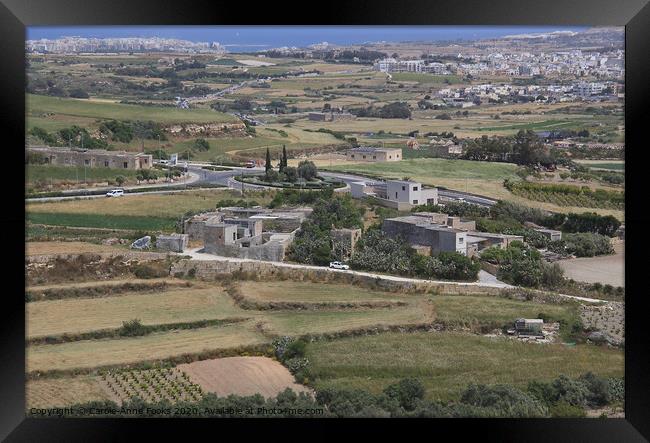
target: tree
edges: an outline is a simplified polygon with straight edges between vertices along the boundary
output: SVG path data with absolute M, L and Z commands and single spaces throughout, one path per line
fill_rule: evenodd
M 286 147 L 287 146 L 283 145 L 282 157 L 281 157 L 279 165 L 279 172 L 284 172 L 284 170 L 287 166 L 288 159 L 287 158 Z
M 272 170 L 271 159 L 269 148 L 267 148 L 266 153 L 265 173 L 268 177 L 269 171 L 271 171 Z
M 124 176 L 119 175 L 115 178 L 115 182 L 119 185 L 117 186 L 122 186 L 123 184 L 126 180 Z
M 288 167 L 288 166 L 284 168 L 283 173 L 284 174 L 287 181 L 292 183 L 296 181 L 298 177 L 297 170 L 295 167 Z
M 75 88 L 77 89 L 72 89 L 69 93 L 69 97 L 76 98 L 87 99 L 89 98 L 89 94 L 85 91 L 79 88 Z
M 202 138 L 200 138 L 195 140 L 193 144 L 193 148 L 199 151 L 207 151 L 210 149 L 210 145 L 208 141 Z
M 298 176 L 308 181 L 316 178 L 318 173 L 317 169 L 314 163 L 308 160 L 304 160 L 299 163 L 297 170 Z

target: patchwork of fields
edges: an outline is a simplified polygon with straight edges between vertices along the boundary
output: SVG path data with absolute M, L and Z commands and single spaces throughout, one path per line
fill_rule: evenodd
M 475 335 L 478 330 L 498 328 L 510 323 L 514 318 L 543 316 L 569 325 L 577 314 L 574 304 L 555 305 L 490 296 L 456 296 L 387 292 L 340 284 L 281 281 L 262 282 L 246 281 L 226 284 L 179 280 L 165 279 L 169 287 L 152 291 L 137 285 L 101 296 L 93 288 L 110 282 L 77 282 L 42 287 L 57 290 L 60 298 L 71 290 L 71 298 L 27 302 L 27 338 L 67 337 L 67 342 L 29 344 L 27 348 L 27 372 L 42 375 L 28 381 L 28 405 L 50 406 L 80 400 L 127 399 L 128 385 L 121 386 L 113 374 L 110 379 L 99 370 L 107 367 L 115 375 L 126 365 L 140 367 L 144 364 L 170 364 L 224 356 L 268 354 L 273 339 L 282 336 L 315 336 L 335 334 L 343 338 L 319 340 L 307 345 L 307 357 L 312 364 L 313 386 L 318 388 L 330 386 L 362 388 L 377 392 L 390 383 L 406 376 L 422 377 L 429 398 L 454 399 L 469 381 L 496 382 L 512 380 L 519 386 L 532 379 L 552 379 L 560 373 L 578 374 L 589 369 L 604 375 L 622 375 L 622 352 L 615 350 L 603 351 L 590 345 L 565 346 L 561 344 L 540 345 Z M 400 326 L 406 327 L 439 323 L 450 329 L 466 328 L 466 332 L 391 332 L 345 339 L 351 331 Z M 137 318 L 146 326 L 164 328 L 139 336 L 114 336 L 92 339 L 92 334 L 107 330 L 120 330 L 122 323 Z M 210 371 L 197 363 L 177 367 L 205 389 L 225 393 L 222 382 L 214 382 Z M 239 366 L 223 369 L 219 359 L 208 367 L 221 368 L 223 377 L 236 376 Z M 137 375 L 148 379 L 147 395 L 163 395 L 150 376 Z M 276 307 L 259 310 L 246 302 L 277 303 Z M 242 393 L 256 384 L 252 375 L 243 381 Z M 203 321 L 224 320 L 221 324 L 207 326 Z M 243 298 L 228 295 L 235 286 Z M 522 368 L 530 364 L 537 369 L 529 373 Z M 459 375 L 458 367 L 465 369 L 469 378 Z M 178 330 L 174 325 L 182 323 L 186 326 Z M 28 289 L 37 292 L 42 288 L 35 286 Z M 199 375 L 192 365 L 202 368 Z M 123 285 L 129 280 L 121 280 L 115 284 Z M 282 386 L 292 382 L 282 379 Z

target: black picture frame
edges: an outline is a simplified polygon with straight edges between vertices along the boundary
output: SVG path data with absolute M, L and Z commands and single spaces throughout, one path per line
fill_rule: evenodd
M 647 182 L 641 180 L 648 151 L 644 128 L 650 120 L 649 104 L 650 6 L 646 0 L 587 0 L 561 1 L 509 0 L 491 1 L 463 0 L 390 2 L 386 0 L 323 3 L 312 5 L 301 2 L 269 2 L 259 5 L 201 0 L 170 2 L 147 0 L 111 1 L 65 0 L 0 0 L 0 91 L 5 163 L 14 177 L 3 180 L 8 193 L 3 200 L 0 237 L 5 250 L 4 281 L 14 283 L 4 291 L 5 320 L 2 324 L 2 357 L 0 384 L 0 437 L 12 441 L 64 440 L 69 441 L 117 440 L 131 437 L 152 439 L 156 435 L 169 435 L 187 422 L 176 419 L 159 420 L 121 419 L 37 419 L 25 417 L 25 319 L 24 302 L 17 294 L 25 286 L 19 266 L 19 251 L 24 252 L 24 241 L 18 233 L 24 226 L 24 198 L 15 182 L 23 177 L 21 146 L 25 135 L 24 62 L 25 27 L 33 25 L 157 25 L 220 24 L 243 25 L 266 24 L 291 25 L 531 25 L 626 26 L 626 32 L 626 233 L 630 240 L 626 246 L 626 276 L 625 419 L 455 420 L 343 420 L 292 420 L 289 427 L 285 421 L 257 420 L 253 422 L 231 419 L 215 423 L 212 419 L 191 420 L 194 431 L 207 431 L 216 437 L 225 436 L 226 429 L 241 438 L 253 433 L 304 438 L 340 433 L 341 423 L 347 428 L 345 436 L 364 439 L 394 430 L 401 436 L 407 432 L 415 438 L 443 438 L 441 432 L 450 432 L 454 439 L 464 439 L 477 430 L 485 441 L 647 441 L 650 437 L 650 384 L 648 380 L 650 369 L 648 330 L 643 307 L 644 288 L 643 271 L 645 264 L 642 230 L 648 225 L 644 197 Z

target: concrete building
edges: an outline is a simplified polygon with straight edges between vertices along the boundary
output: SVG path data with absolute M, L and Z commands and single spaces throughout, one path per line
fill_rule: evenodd
M 415 206 L 425 204 L 437 204 L 438 200 L 438 193 L 437 188 L 431 188 L 427 189 L 423 188 L 422 184 L 417 182 L 402 180 L 392 180 L 387 181 L 386 194 L 386 198 L 391 201 L 402 203 L 406 203 Z
M 402 161 L 402 150 L 399 148 L 385 148 L 363 147 L 356 148 L 353 148 L 346 151 L 346 160 L 351 161 L 383 162 L 398 161 Z
M 423 212 L 417 212 L 407 216 L 385 219 L 382 230 L 392 237 L 401 237 L 405 240 L 419 253 L 426 255 L 435 254 L 442 251 L 454 251 L 472 257 L 484 249 L 493 246 L 505 248 L 513 241 L 524 241 L 522 236 L 480 232 L 475 231 L 475 221 L 449 216 L 443 213 Z
M 184 230 L 190 240 L 202 240 L 204 245 L 203 252 L 228 257 L 245 258 L 270 261 L 283 261 L 288 246 L 293 242 L 295 234 L 312 210 L 311 208 L 300 208 L 278 211 L 259 207 L 255 208 L 227 207 L 214 212 L 199 214 L 185 221 Z
M 111 151 L 96 149 L 91 150 L 87 149 L 73 149 L 50 147 L 26 147 L 27 153 L 36 153 L 43 156 L 47 164 L 66 166 L 71 166 L 97 168 L 134 169 L 134 170 L 145 169 L 151 169 L 153 162 L 152 155 L 141 153 L 133 153 L 122 151 Z
M 466 232 L 461 230 L 452 228 L 445 224 L 437 224 L 427 217 L 415 215 L 385 219 L 382 225 L 382 230 L 389 236 L 395 238 L 402 238 L 417 249 L 421 250 L 427 255 L 434 255 L 440 252 L 457 252 L 463 255 L 467 254 Z
M 410 210 L 412 207 L 424 204 L 438 204 L 438 192 L 437 188 L 424 188 L 421 183 L 410 181 L 389 180 L 385 182 L 378 181 L 356 182 L 350 183 L 351 193 L 353 198 L 375 197 L 382 206 L 391 207 L 400 210 Z

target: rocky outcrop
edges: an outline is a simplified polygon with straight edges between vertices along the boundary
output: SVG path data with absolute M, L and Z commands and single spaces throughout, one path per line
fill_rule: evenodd
M 242 136 L 247 135 L 245 131 L 246 127 L 243 123 L 239 122 L 240 123 L 218 123 L 196 124 L 193 123 L 179 124 L 166 127 L 165 130 L 173 135 L 190 137 L 197 136 Z

